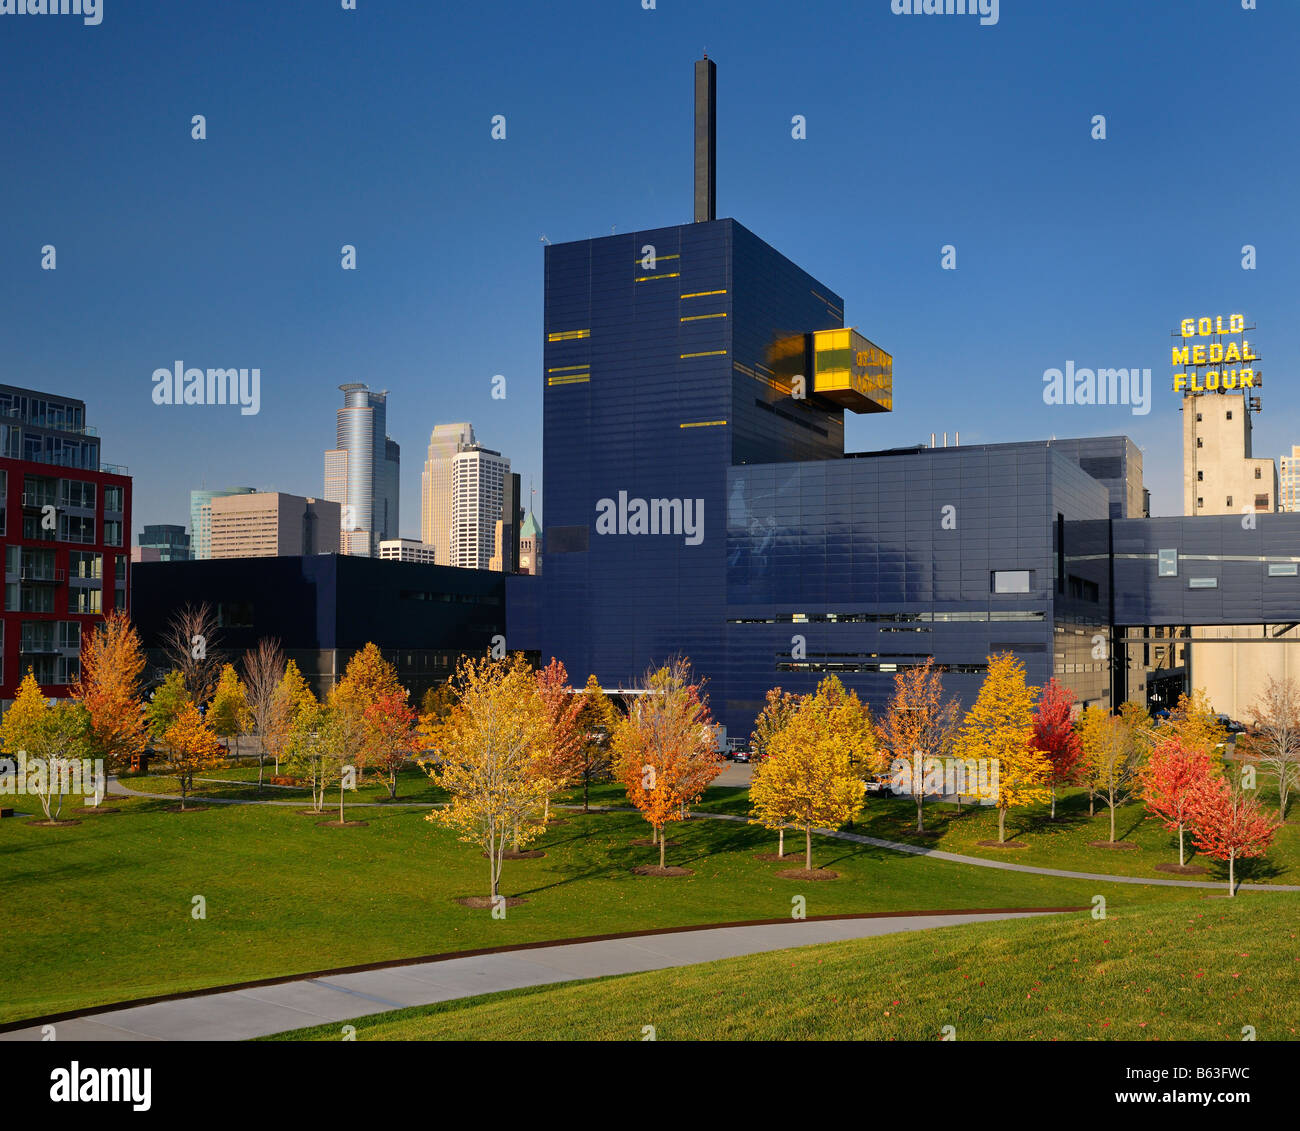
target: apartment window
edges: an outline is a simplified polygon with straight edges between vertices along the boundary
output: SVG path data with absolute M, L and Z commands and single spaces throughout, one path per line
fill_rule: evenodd
M 122 524 L 120 520 L 110 520 L 106 519 L 104 523 L 104 540 L 106 544 L 116 546 L 122 546 Z
M 1268 494 L 1257 494 L 1255 497 L 1255 509 L 1258 511 L 1262 510 L 1267 512 L 1270 508 Z
M 59 516 L 59 537 L 62 541 L 85 544 L 94 542 L 95 522 L 94 517 L 72 515 L 62 512 Z
M 1030 592 L 1031 570 L 1006 570 L 992 572 L 992 589 L 993 593 L 1022 594 Z
M 104 486 L 104 506 L 106 511 L 119 513 L 123 512 L 123 488 L 119 486 Z
M 1233 497 L 1230 495 L 1226 497 L 1226 506 L 1231 507 L 1233 504 Z
M 72 550 L 69 554 L 69 573 L 71 579 L 100 579 L 102 575 L 102 555 L 95 553 Z
M 1201 422 L 1203 419 L 1202 413 L 1198 412 L 1195 418 L 1197 422 Z
M 61 480 L 61 495 L 62 505 L 82 509 L 93 509 L 95 505 L 95 484 L 91 482 L 72 480 Z
M 1172 577 L 1178 575 L 1178 549 L 1159 549 L 1158 554 L 1158 577 Z
M 58 646 L 62 649 L 80 651 L 81 643 L 81 624 L 77 622 L 59 621 L 58 626 Z
M 1262 472 L 1261 468 L 1257 467 L 1254 470 L 1254 479 L 1262 479 Z
M 69 599 L 69 613 L 78 614 L 99 614 L 102 610 L 102 594 L 99 588 L 70 587 L 68 591 Z
M 114 555 L 114 571 L 115 581 L 119 583 L 124 583 L 126 579 L 127 559 L 124 555 Z
M 1197 508 L 1203 508 L 1204 504 L 1203 497 L 1197 497 Z
M 1203 481 L 1204 475 L 1203 470 L 1197 470 L 1197 481 Z
M 1231 421 L 1233 417 L 1233 413 L 1231 409 L 1226 412 L 1226 419 Z
M 1197 437 L 1196 447 L 1199 449 L 1203 447 L 1203 442 L 1201 437 Z

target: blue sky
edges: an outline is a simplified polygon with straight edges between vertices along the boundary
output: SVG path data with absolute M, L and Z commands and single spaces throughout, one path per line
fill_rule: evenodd
M 0 16 L 0 381 L 84 397 L 108 462 L 128 465 L 135 480 L 135 535 L 145 522 L 188 522 L 188 489 L 236 483 L 316 495 L 344 381 L 390 390 L 389 431 L 402 447 L 402 533 L 418 537 L 419 472 L 433 423 L 465 419 L 541 491 L 542 244 L 689 221 L 691 217 L 691 63 L 705 48 L 719 64 L 718 213 L 740 221 L 846 298 L 846 319 L 895 355 L 894 417 L 849 418 L 850 449 L 892 446 L 960 430 L 963 444 L 1125 432 L 1142 445 L 1154 513 L 1181 513 L 1181 401 L 1170 389 L 1169 335 L 1183 317 L 1244 312 L 1255 324 L 1264 380 L 1255 454 L 1277 456 L 1300 440 L 1293 375 L 1300 359 L 1300 232 L 1295 111 L 1300 4 L 1265 0 L 1252 12 L 1235 0 L 1002 0 L 996 26 L 959 16 L 893 16 L 889 0 L 655 0 L 561 0 L 463 4 L 359 0 L 354 12 L 331 0 L 182 4 L 169 0 L 106 0 L 99 27 L 66 16 Z M 262 411 L 153 405 L 151 373 L 180 359 L 191 365 L 261 368 Z M 1150 367 L 1153 409 L 1044 405 L 1042 372 L 1070 361 L 1085 367 Z M 358 271 L 340 270 L 340 246 L 358 247 Z M 207 116 L 208 141 L 191 140 L 191 115 Z M 57 246 L 57 271 L 40 270 L 40 247 Z M 939 269 L 943 245 L 957 247 L 957 271 Z M 1257 246 L 1258 269 L 1241 270 L 1242 245 Z M 1107 140 L 1090 138 L 1092 115 L 1107 116 Z M 492 375 L 507 376 L 506 400 L 491 399 Z M 506 140 L 489 137 L 494 114 L 507 117 Z M 793 115 L 806 117 L 807 140 L 791 138 Z

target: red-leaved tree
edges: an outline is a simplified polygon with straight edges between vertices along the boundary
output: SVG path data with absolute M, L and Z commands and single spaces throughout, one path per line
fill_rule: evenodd
M 1184 834 L 1190 818 L 1195 794 L 1218 770 L 1206 751 L 1197 746 L 1186 743 L 1175 736 L 1156 743 L 1140 775 L 1139 792 L 1147 810 L 1159 818 L 1167 830 L 1179 832 L 1179 866 L 1186 866 Z
M 1229 866 L 1228 884 L 1230 897 L 1235 895 L 1235 861 L 1239 858 L 1257 857 L 1266 853 L 1281 823 L 1263 814 L 1256 800 L 1235 789 L 1223 777 L 1210 777 L 1193 791 L 1189 822 L 1194 840 L 1199 848 L 1215 859 L 1226 860 Z
M 1050 764 L 1051 818 L 1055 818 L 1056 794 L 1057 788 L 1075 782 L 1083 755 L 1082 744 L 1072 716 L 1072 709 L 1077 700 L 1073 691 L 1061 685 L 1052 677 L 1044 687 L 1035 712 L 1033 745 L 1047 757 Z
M 380 692 L 378 696 L 364 708 L 362 758 L 366 767 L 382 771 L 389 793 L 389 800 L 395 800 L 397 796 L 397 778 L 409 755 L 419 747 L 416 712 L 407 702 L 406 689 L 399 688 Z

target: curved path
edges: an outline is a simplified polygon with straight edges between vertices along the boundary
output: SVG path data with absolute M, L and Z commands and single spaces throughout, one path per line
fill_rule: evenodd
M 920 846 L 831 829 L 814 829 L 816 835 L 954 863 L 1060 878 L 1145 885 L 1213 889 L 1225 887 L 1224 881 L 1166 879 L 1053 869 L 964 855 L 924 846 Z M 114 778 L 110 778 L 108 794 L 128 795 L 148 799 L 177 801 L 177 795 L 143 793 L 124 786 Z M 303 801 L 266 801 L 206 798 L 194 798 L 208 804 L 257 804 L 302 807 Z M 1237 883 L 1236 891 L 1300 892 L 1300 885 Z M 354 802 L 347 807 L 431 807 L 429 802 Z M 742 816 L 695 811 L 691 817 L 748 824 L 748 819 Z M 591 806 L 591 812 L 634 813 L 638 811 L 630 808 Z M 575 810 L 581 808 L 573 805 L 557 805 L 556 809 Z
M 359 1016 L 506 990 L 697 964 L 720 959 L 841 940 L 871 937 L 963 923 L 1030 917 L 1063 909 L 1011 911 L 947 912 L 780 921 L 648 932 L 582 941 L 546 943 L 468 954 L 448 954 L 348 972 L 323 973 L 82 1014 L 52 1022 L 56 1038 L 62 1041 L 243 1040 L 326 1023 L 341 1023 Z M 40 1023 L 0 1033 L 0 1041 L 43 1040 L 44 1028 Z

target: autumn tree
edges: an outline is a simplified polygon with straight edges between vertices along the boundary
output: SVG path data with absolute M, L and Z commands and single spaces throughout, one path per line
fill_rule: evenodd
M 1157 739 L 1175 736 L 1186 745 L 1199 747 L 1212 757 L 1219 758 L 1227 740 L 1227 734 L 1204 689 L 1196 689 L 1191 696 L 1184 693 L 1157 730 Z
M 538 820 L 550 786 L 534 772 L 533 760 L 544 733 L 545 717 L 535 678 L 520 653 L 506 659 L 462 657 L 454 678 L 455 706 L 432 735 L 438 755 L 420 763 L 438 787 L 450 794 L 449 804 L 426 815 L 426 820 L 456 829 L 462 841 L 479 844 L 489 860 L 489 898 L 496 901 L 508 837 L 514 832 L 523 844 L 545 831 L 545 825 Z
M 1009 651 L 988 657 L 988 671 L 975 702 L 965 717 L 954 746 L 956 758 L 973 762 L 986 757 L 996 770 L 999 843 L 1005 843 L 1005 820 L 1008 810 L 1048 800 L 1051 765 L 1047 758 L 1034 744 L 1034 688 L 1027 686 L 1024 665 Z
M 894 677 L 895 691 L 880 726 L 880 748 L 883 760 L 916 765 L 912 775 L 912 793 L 915 801 L 917 818 L 916 831 L 924 831 L 923 808 L 925 795 L 923 770 L 928 760 L 949 756 L 960 724 L 960 708 L 957 698 L 944 699 L 941 669 L 935 666 L 933 657 L 927 657 L 924 664 L 897 672 Z
M 175 722 L 185 706 L 193 701 L 185 684 L 183 674 L 177 669 L 171 669 L 162 682 L 151 694 L 145 711 L 151 741 L 156 746 L 164 746 L 166 733 Z
M 603 780 L 608 776 L 611 764 L 611 737 L 618 722 L 618 712 L 600 685 L 595 675 L 591 673 L 581 694 L 577 722 L 580 738 L 578 775 L 583 785 L 583 812 L 589 812 L 589 794 L 591 785 Z
M 1084 755 L 1089 767 L 1089 779 L 1109 808 L 1109 842 L 1115 843 L 1116 809 L 1129 800 L 1137 786 L 1140 767 L 1139 747 L 1134 731 L 1123 715 L 1113 715 L 1099 708 L 1084 728 L 1081 738 Z
M 141 677 L 146 665 L 139 636 L 125 613 L 114 609 L 83 640 L 79 678 L 72 690 L 72 697 L 86 708 L 89 719 L 89 748 L 91 757 L 102 758 L 110 770 L 136 766 L 146 747 L 144 709 L 141 700 Z
M 196 774 L 223 766 L 223 750 L 216 736 L 204 721 L 193 701 L 187 696 L 173 720 L 162 735 L 161 744 L 168 758 L 171 770 L 178 778 L 181 795 L 180 810 L 186 810 L 185 800 L 192 789 Z
M 384 691 L 365 708 L 362 718 L 364 757 L 365 765 L 380 770 L 388 787 L 390 800 L 397 800 L 398 775 L 418 743 L 416 728 L 417 716 L 415 710 L 408 704 L 406 690 L 400 689 Z
M 762 762 L 769 756 L 773 737 L 782 731 L 796 713 L 804 697 L 778 687 L 767 690 L 763 709 L 757 717 L 750 738 L 753 775 L 757 775 Z M 778 833 L 778 858 L 785 858 L 784 833 L 789 824 L 782 822 L 775 826 Z M 767 815 L 771 805 L 763 810 Z M 757 820 L 758 824 L 764 824 L 764 820 Z M 753 796 L 751 778 L 751 801 Z M 765 827 L 774 827 L 770 822 Z
M 272 696 L 268 722 L 264 740 L 275 760 L 275 771 L 279 773 L 281 757 L 286 755 L 294 735 L 301 729 L 300 723 L 303 715 L 317 706 L 317 702 L 294 660 L 290 660 L 285 664 L 283 672 Z
M 769 828 L 798 827 L 805 832 L 805 870 L 812 872 L 811 835 L 813 828 L 838 828 L 860 812 L 866 788 L 860 768 L 873 758 L 876 743 L 869 716 L 855 692 L 847 691 L 837 676 L 828 676 L 820 683 L 815 693 L 802 699 L 790 720 L 769 738 L 767 756 L 756 765 L 750 787 L 752 821 Z
M 544 807 L 543 821 L 549 820 L 550 797 L 570 787 L 582 773 L 584 736 L 579 724 L 582 700 L 569 685 L 566 668 L 560 660 L 553 658 L 550 663 L 536 672 L 535 677 L 545 721 L 542 740 L 534 760 L 535 773 L 551 784 Z
M 1074 783 L 1082 756 L 1082 748 L 1079 735 L 1074 723 L 1073 708 L 1077 700 L 1075 694 L 1052 677 L 1043 688 L 1039 698 L 1034 718 L 1034 746 L 1046 756 L 1050 766 L 1048 783 L 1051 791 L 1051 818 L 1056 819 L 1057 788 Z
M 660 847 L 660 869 L 665 868 L 665 825 L 685 819 L 686 808 L 722 770 L 724 762 L 716 753 L 710 713 L 699 683 L 692 681 L 689 661 L 679 656 L 662 667 L 647 672 L 642 685 L 646 693 L 637 697 L 626 717 L 621 720 L 612 738 L 619 774 L 630 802 L 642 813 Z
M 1227 861 L 1229 896 L 1235 896 L 1235 863 L 1237 859 L 1265 855 L 1281 823 L 1264 814 L 1256 800 L 1237 790 L 1222 776 L 1206 777 L 1194 792 L 1190 812 L 1190 825 L 1193 839 L 1199 849 L 1213 858 Z
M 326 791 L 337 784 L 339 791 L 339 826 L 345 825 L 345 797 L 347 791 L 356 789 L 356 769 L 365 739 L 361 722 L 351 711 L 335 705 L 312 702 L 305 704 L 297 716 L 289 739 L 287 752 L 289 768 L 297 775 L 307 780 L 311 791 L 313 812 L 323 812 Z
M 1248 741 L 1243 744 L 1245 760 L 1261 767 L 1277 781 L 1279 803 L 1278 816 L 1285 819 L 1291 786 L 1300 784 L 1300 691 L 1293 680 L 1269 678 L 1253 709 L 1255 728 Z
M 188 602 L 173 614 L 162 637 L 162 650 L 171 667 L 180 672 L 190 699 L 197 704 L 208 704 L 215 692 L 223 665 L 223 657 L 219 647 L 220 633 L 218 618 L 212 606 L 206 601 L 196 605 Z
M 227 663 L 222 667 L 217 686 L 205 717 L 208 724 L 218 737 L 227 740 L 227 750 L 229 741 L 232 737 L 235 742 L 236 758 L 238 754 L 238 739 L 249 727 L 251 719 L 247 701 L 247 693 L 233 666 Z
M 278 639 L 262 638 L 254 649 L 248 650 L 243 660 L 246 701 L 250 724 L 258 735 L 258 791 L 263 789 L 264 762 L 267 751 L 267 736 L 272 724 L 276 691 L 285 672 L 285 660 Z
M 33 670 L 30 666 L 19 686 L 15 700 L 0 720 L 0 746 L 6 754 L 12 755 L 28 750 L 48 710 L 48 703 L 35 678 Z
M 1166 829 L 1178 832 L 1179 866 L 1186 867 L 1184 834 L 1191 816 L 1194 797 L 1208 779 L 1221 774 L 1221 768 L 1201 747 L 1188 745 L 1172 735 L 1157 743 L 1139 774 L 1139 792 L 1147 810 L 1160 819 Z
M 15 787 L 38 797 L 47 821 L 59 821 L 65 794 L 79 787 L 84 795 L 87 789 L 80 760 L 89 756 L 89 717 L 85 707 L 73 700 L 47 701 L 29 668 L 13 703 L 0 723 L 0 743 L 13 762 Z M 98 779 L 91 785 L 98 801 Z

